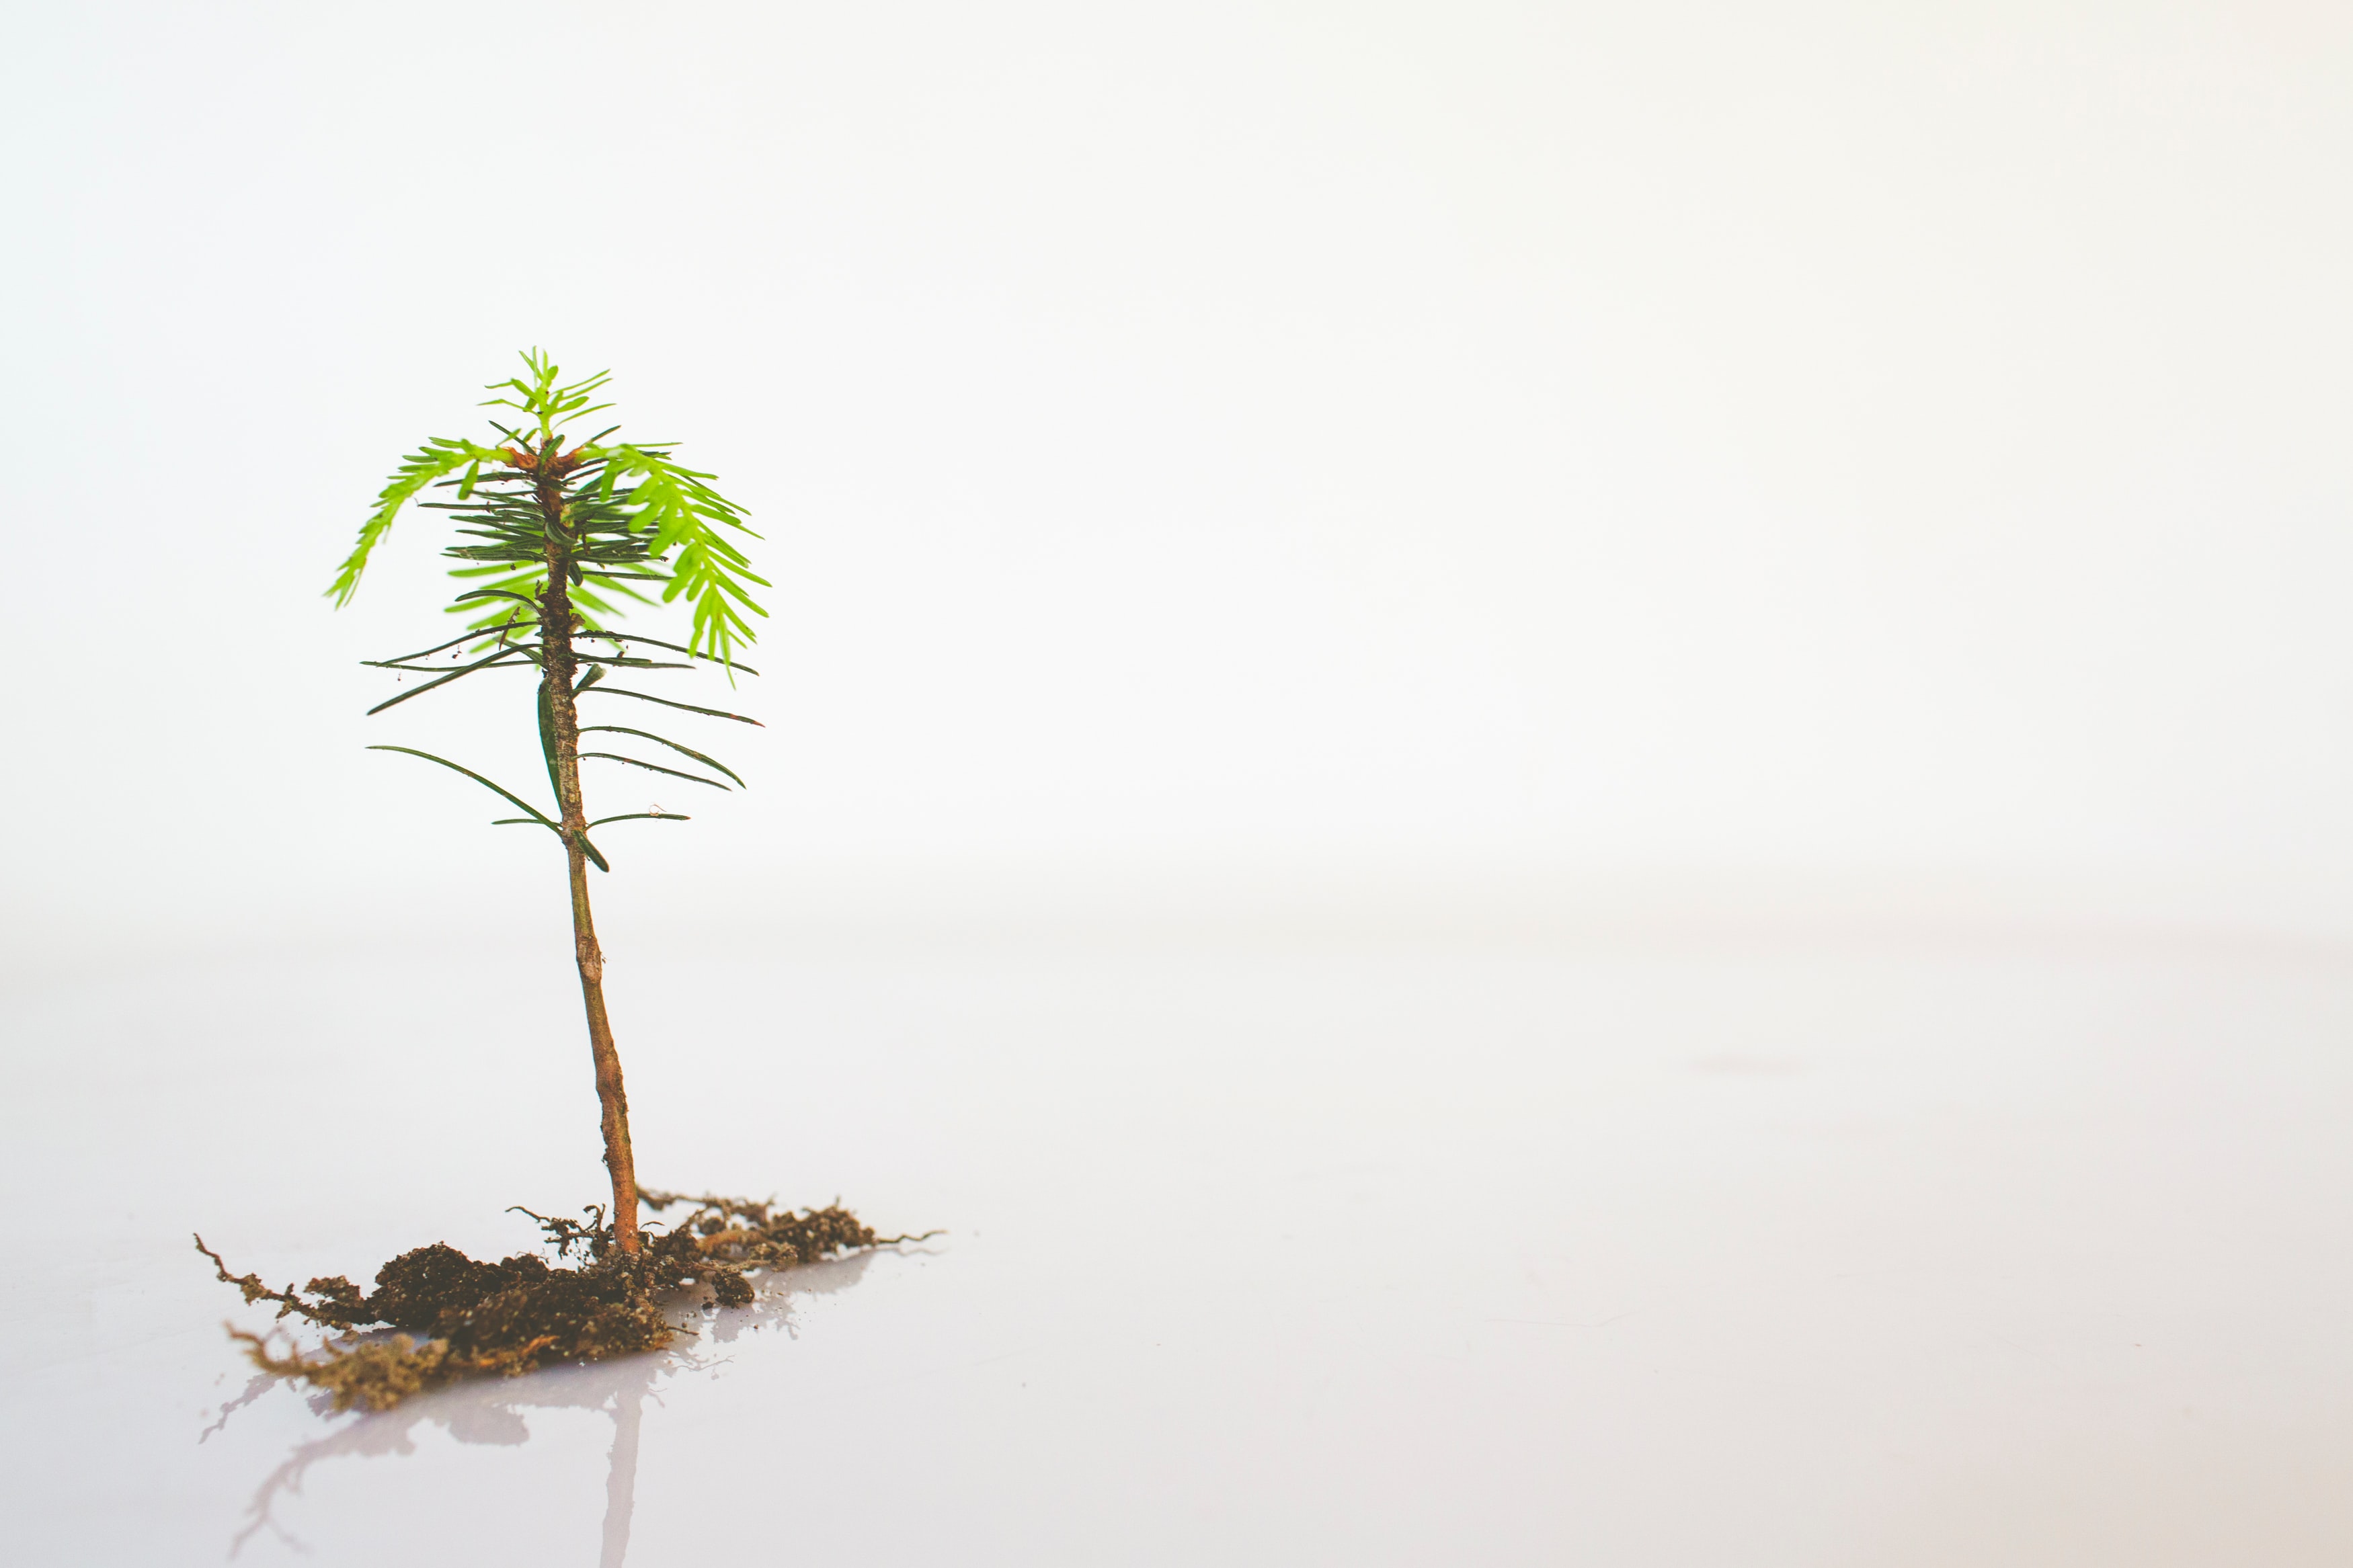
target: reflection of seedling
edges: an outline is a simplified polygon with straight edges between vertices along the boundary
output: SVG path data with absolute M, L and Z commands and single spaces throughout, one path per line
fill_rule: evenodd
M 755 637 L 744 614 L 763 615 L 745 584 L 763 584 L 727 531 L 752 537 L 742 510 L 668 455 L 671 443 L 608 442 L 617 425 L 566 447 L 563 426 L 612 405 L 592 403 L 607 374 L 565 384 L 547 355 L 524 353 L 527 374 L 495 384 L 490 403 L 522 416 L 497 447 L 437 437 L 406 458 L 385 486 L 328 595 L 345 605 L 401 507 L 431 487 L 455 496 L 417 504 L 454 512 L 464 542 L 447 549 L 467 587 L 448 608 L 470 618 L 463 635 L 373 667 L 431 678 L 368 710 L 377 713 L 486 669 L 536 671 L 536 731 L 554 803 L 552 814 L 470 768 L 410 746 L 375 746 L 425 759 L 476 781 L 525 814 L 494 823 L 542 826 L 562 844 L 613 1203 L 590 1221 L 541 1220 L 560 1260 L 581 1249 L 579 1268 L 553 1267 L 528 1255 L 484 1265 L 442 1245 L 410 1251 L 385 1267 L 371 1295 L 338 1277 L 274 1292 L 251 1275 L 237 1277 L 198 1239 L 226 1281 L 324 1328 L 382 1323 L 434 1335 L 430 1341 L 350 1342 L 318 1362 L 273 1357 L 256 1336 L 241 1335 L 258 1363 L 332 1390 L 339 1403 L 383 1406 L 456 1376 L 612 1356 L 663 1344 L 671 1333 L 656 1298 L 691 1280 L 728 1305 L 751 1300 L 745 1269 L 777 1268 L 882 1240 L 839 1207 L 795 1214 L 737 1199 L 699 1198 L 688 1223 L 649 1242 L 642 1233 L 623 1078 L 602 991 L 603 956 L 593 926 L 586 868 L 610 869 L 590 830 L 628 820 L 689 820 L 661 808 L 588 818 L 580 763 L 607 760 L 725 791 L 744 780 L 715 757 L 644 728 L 578 722 L 577 701 L 586 695 L 619 697 L 703 717 L 756 725 L 745 716 L 604 683 L 613 673 L 691 669 L 698 660 L 754 675 L 733 654 Z M 619 600 L 690 604 L 692 626 L 684 645 L 604 627 Z M 584 733 L 649 741 L 695 764 L 700 772 L 579 745 Z M 691 1200 L 644 1194 L 655 1208 Z M 648 658 L 645 649 L 668 650 L 685 660 Z M 631 584 L 659 588 L 659 602 Z

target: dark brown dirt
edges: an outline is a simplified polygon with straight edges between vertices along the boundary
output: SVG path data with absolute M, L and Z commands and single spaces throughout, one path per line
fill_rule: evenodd
M 665 1229 L 648 1228 L 635 1255 L 619 1250 L 601 1208 L 590 1207 L 588 1223 L 529 1215 L 539 1222 L 559 1261 L 524 1253 L 487 1264 L 440 1242 L 402 1254 L 378 1270 L 374 1291 L 364 1293 L 343 1277 L 315 1278 L 301 1289 L 269 1289 L 256 1274 L 232 1275 L 219 1255 L 195 1239 L 224 1281 L 239 1287 L 247 1302 L 276 1301 L 280 1320 L 291 1315 L 342 1335 L 312 1354 L 273 1355 L 264 1336 L 230 1329 L 259 1368 L 311 1384 L 331 1394 L 336 1409 L 388 1407 L 411 1395 L 470 1375 L 515 1375 L 550 1364 L 597 1361 L 661 1348 L 680 1331 L 669 1318 L 681 1291 L 704 1287 L 719 1306 L 742 1306 L 754 1299 L 750 1274 L 925 1237 L 882 1237 L 839 1206 L 789 1212 L 744 1199 L 643 1191 L 640 1197 L 649 1212 L 687 1206 L 685 1219 Z M 398 1331 L 383 1338 L 352 1332 L 380 1327 Z

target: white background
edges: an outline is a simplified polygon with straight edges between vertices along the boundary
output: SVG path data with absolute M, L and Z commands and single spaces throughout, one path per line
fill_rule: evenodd
M 364 742 L 415 743 L 528 780 L 522 691 L 455 693 L 362 723 L 385 678 L 355 668 L 438 632 L 439 519 L 406 520 L 346 613 L 317 597 L 384 473 L 427 434 L 480 433 L 474 391 L 539 343 L 578 370 L 610 367 L 631 435 L 673 438 L 756 513 L 772 614 L 747 698 L 770 725 L 725 750 L 756 791 L 615 843 L 638 892 L 742 910 L 908 889 L 1208 885 L 1746 874 L 2073 886 L 2269 923 L 2353 925 L 2346 535 L 2352 26 L 2320 5 L 1944 5 L 55 6 L 23 16 L 6 61 L 9 507 L 9 928 L 16 956 L 352 926 L 396 929 L 432 889 L 548 876 L 543 848 L 480 827 L 497 803 Z

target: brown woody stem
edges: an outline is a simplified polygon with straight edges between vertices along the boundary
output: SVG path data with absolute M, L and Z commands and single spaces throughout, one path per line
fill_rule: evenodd
M 634 1254 L 639 1247 L 638 1202 L 623 1077 L 602 990 L 603 959 L 594 929 L 586 876 L 586 819 L 578 768 L 578 727 L 575 694 L 576 662 L 573 643 L 575 617 L 568 593 L 574 547 L 566 516 L 563 470 L 544 462 L 536 476 L 537 499 L 546 521 L 547 587 L 542 601 L 543 679 L 540 696 L 542 721 L 566 851 L 575 948 L 602 1117 L 604 1156 L 612 1182 L 614 1238 L 622 1251 Z

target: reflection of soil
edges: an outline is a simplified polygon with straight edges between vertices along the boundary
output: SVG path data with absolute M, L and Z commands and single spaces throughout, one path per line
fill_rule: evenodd
M 330 1458 L 414 1453 L 413 1434 L 422 1423 L 441 1427 L 461 1444 L 519 1445 L 530 1440 L 524 1412 L 531 1409 L 592 1409 L 608 1413 L 616 1428 L 609 1457 L 600 1568 L 622 1568 L 629 1539 L 643 1402 L 674 1373 L 709 1363 L 708 1347 L 731 1342 L 746 1331 L 774 1327 L 793 1333 L 792 1297 L 805 1293 L 831 1294 L 857 1283 L 876 1253 L 865 1251 L 806 1266 L 761 1280 L 765 1288 L 750 1306 L 733 1309 L 684 1307 L 677 1320 L 695 1335 L 670 1350 L 602 1363 L 549 1368 L 517 1378 L 463 1384 L 406 1402 L 390 1411 L 363 1415 L 329 1435 L 298 1445 L 254 1492 L 245 1525 L 231 1542 L 232 1558 L 257 1534 L 267 1529 L 300 1551 L 305 1549 L 273 1516 L 280 1496 L 298 1492 L 310 1468 Z M 226 1407 L 206 1438 L 239 1409 L 283 1380 L 263 1374 Z M 323 1415 L 331 1407 L 325 1394 L 308 1400 Z

